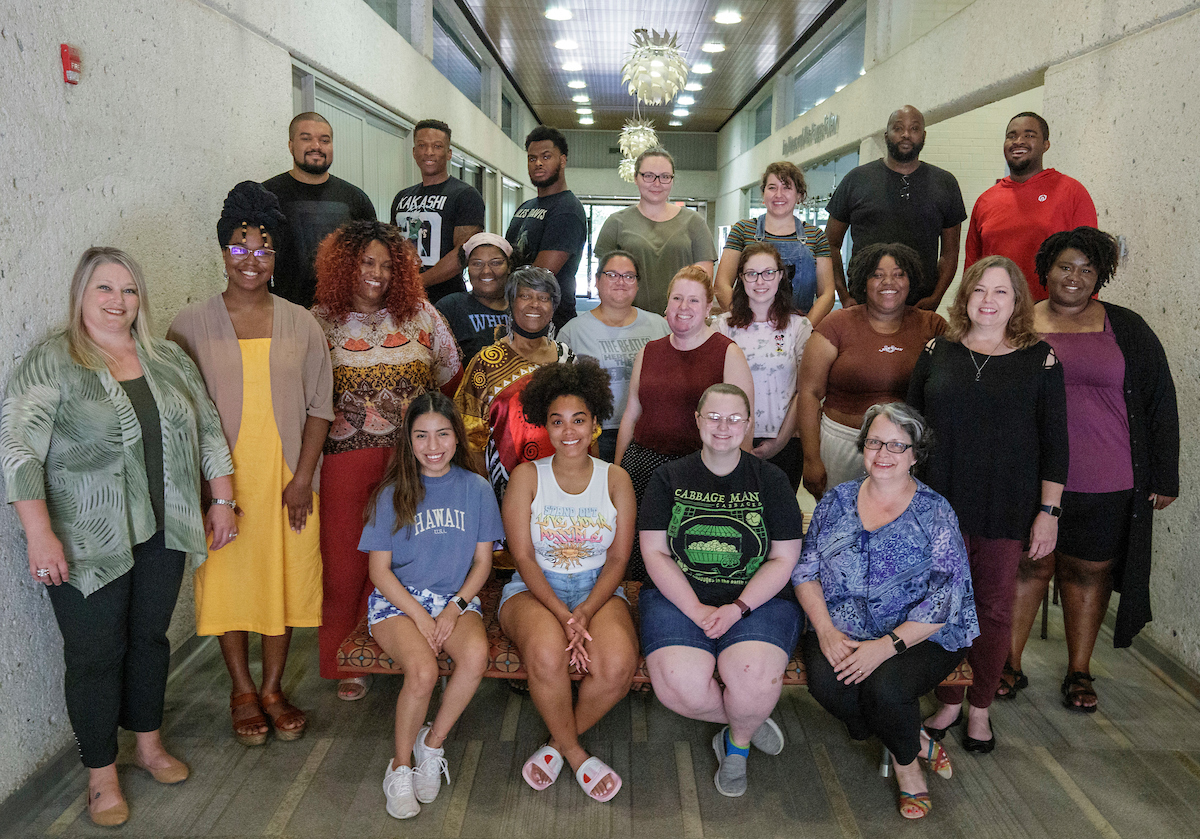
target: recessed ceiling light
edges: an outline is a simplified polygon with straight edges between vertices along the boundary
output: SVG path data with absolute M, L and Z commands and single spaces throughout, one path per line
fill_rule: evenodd
M 678 117 L 684 117 L 688 116 L 690 112 L 685 108 L 676 108 L 672 113 L 673 116 Z
M 577 49 L 578 45 L 574 40 L 568 39 L 560 39 L 554 43 L 555 48 L 562 50 L 572 50 Z
M 714 19 L 717 24 L 730 25 L 740 23 L 742 19 L 741 15 L 736 10 L 726 10 L 718 12 Z
M 569 20 L 573 18 L 573 14 L 570 10 L 563 7 L 551 7 L 545 11 L 544 16 L 550 20 L 561 21 Z
M 703 89 L 703 85 L 697 82 L 691 82 L 685 85 L 684 89 L 688 91 L 697 92 Z
M 585 94 L 578 94 L 572 97 L 572 101 L 578 103 L 586 103 L 590 102 L 590 97 Z
M 674 119 L 669 122 L 669 126 L 683 126 L 682 120 Z
M 568 82 L 568 87 L 574 89 L 582 89 L 587 87 L 586 82 L 579 80 L 573 80 Z
M 707 62 L 697 62 L 691 68 L 694 73 L 701 74 L 708 74 L 713 72 L 711 64 Z
M 584 116 L 579 119 L 579 124 L 584 125 L 590 125 L 594 124 L 594 119 L 589 116 Z
M 678 105 L 691 105 L 695 103 L 695 98 L 688 95 L 679 96 L 676 101 Z
M 819 106 L 821 104 L 825 101 L 826 101 L 825 98 L 822 98 L 816 101 L 815 100 L 813 107 Z
M 593 112 L 590 107 L 582 107 L 576 109 L 576 113 L 580 115 L 591 115 Z
M 714 42 L 709 42 L 702 45 L 701 50 L 708 53 L 719 53 L 725 51 L 725 47 L 722 43 Z
M 575 61 L 570 61 L 561 65 L 562 69 L 567 72 L 578 72 L 582 70 L 582 63 Z
M 865 68 L 861 68 L 860 71 L 859 75 L 861 76 L 865 75 Z

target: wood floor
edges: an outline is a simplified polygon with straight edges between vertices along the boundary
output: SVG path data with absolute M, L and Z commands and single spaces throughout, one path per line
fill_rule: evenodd
M 1038 839 L 1200 837 L 1200 711 L 1194 698 L 1177 691 L 1130 651 L 1115 651 L 1103 632 L 1094 667 L 1102 710 L 1092 716 L 1068 712 L 1058 702 L 1065 652 L 1056 608 L 1048 641 L 1032 640 L 1025 664 L 1033 684 L 1015 700 L 992 705 L 998 748 L 988 757 L 963 753 L 954 731 L 949 736 L 954 779 L 930 778 L 934 809 L 922 822 L 904 822 L 895 811 L 895 781 L 878 776 L 879 744 L 850 742 L 843 727 L 821 710 L 803 688 L 787 688 L 775 715 L 789 741 L 781 756 L 751 755 L 749 792 L 740 799 L 725 799 L 714 790 L 715 759 L 709 743 L 717 727 L 679 718 L 646 693 L 629 695 L 585 738 L 584 745 L 620 772 L 625 786 L 612 803 L 588 801 L 567 770 L 549 790 L 534 793 L 520 778 L 520 766 L 547 736 L 533 704 L 498 681 L 485 680 L 445 748 L 453 782 L 414 819 L 402 823 L 385 814 L 381 781 L 391 755 L 392 713 L 400 678 L 377 678 L 366 699 L 345 704 L 315 672 L 315 631 L 298 631 L 285 688 L 310 717 L 308 732 L 301 741 L 244 749 L 229 734 L 228 683 L 216 644 L 210 638 L 176 668 L 169 685 L 165 740 L 192 768 L 192 778 L 178 787 L 161 787 L 128 762 L 132 738 L 122 735 L 121 777 L 133 817 L 118 830 L 95 828 L 85 815 L 85 773 L 71 758 L 59 761 L 66 771 L 37 777 L 7 802 L 0 836 L 251 837 L 454 837 L 554 839 L 604 837 L 765 839 L 769 837 Z

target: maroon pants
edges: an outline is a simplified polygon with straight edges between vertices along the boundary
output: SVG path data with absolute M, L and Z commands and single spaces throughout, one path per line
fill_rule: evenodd
M 369 578 L 368 553 L 357 550 L 363 527 L 363 511 L 370 494 L 381 479 L 391 454 L 391 448 L 370 448 L 324 456 L 321 469 L 320 544 L 321 548 L 323 592 L 322 621 L 318 634 L 320 676 L 333 680 L 343 677 L 337 666 L 337 649 L 366 613 L 368 598 L 373 588 Z
M 973 671 L 973 684 L 966 692 L 971 707 L 988 708 L 994 699 L 1011 645 L 1011 631 L 1018 565 L 1023 551 L 1023 542 L 1018 540 L 980 538 L 963 533 L 969 561 L 980 632 L 967 652 L 966 658 Z M 936 689 L 937 700 L 949 705 L 961 705 L 965 688 L 941 686 Z

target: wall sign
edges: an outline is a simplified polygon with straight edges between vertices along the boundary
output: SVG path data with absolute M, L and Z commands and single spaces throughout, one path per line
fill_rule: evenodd
M 838 114 L 826 114 L 822 121 L 805 127 L 797 136 L 785 138 L 783 144 L 783 154 L 787 156 L 808 146 L 826 139 L 836 134 L 838 129 Z

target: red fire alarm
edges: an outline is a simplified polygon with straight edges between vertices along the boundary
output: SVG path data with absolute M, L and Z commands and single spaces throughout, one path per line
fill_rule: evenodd
M 64 83 L 75 85 L 79 83 L 81 72 L 81 60 L 77 48 L 67 44 L 61 44 L 60 47 L 62 63 L 63 79 Z

